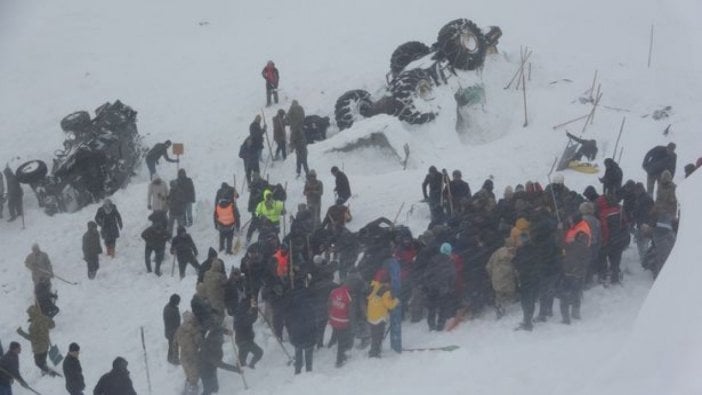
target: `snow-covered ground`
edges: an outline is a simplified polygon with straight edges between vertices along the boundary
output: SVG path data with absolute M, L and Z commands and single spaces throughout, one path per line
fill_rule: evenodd
M 310 148 L 309 162 L 326 185 L 325 205 L 332 203 L 330 166 L 343 165 L 352 183 L 352 230 L 381 215 L 393 216 L 405 201 L 399 221 L 420 232 L 428 224 L 428 208 L 420 203 L 420 183 L 429 165 L 461 170 L 474 191 L 492 174 L 498 194 L 508 185 L 535 179 L 545 184 L 548 170 L 565 145 L 564 134 L 551 126 L 588 113 L 590 106 L 577 101 L 590 86 L 596 69 L 602 86 L 602 103 L 585 135 L 599 140 L 600 158 L 611 156 L 622 117 L 627 117 L 622 143 L 624 177 L 642 180 L 641 159 L 650 147 L 674 140 L 678 145 L 678 181 L 684 214 L 679 243 L 647 301 L 651 278 L 639 266 L 634 248 L 624 254 L 625 286 L 587 291 L 581 323 L 568 327 L 555 323 L 540 324 L 533 333 L 512 332 L 520 317 L 517 305 L 498 323 L 489 314 L 446 334 L 429 333 L 423 323 L 403 326 L 404 343 L 409 347 L 457 344 L 462 348 L 451 353 L 385 353 L 383 360 L 368 360 L 362 351 L 354 351 L 350 363 L 341 370 L 333 368 L 333 352 L 325 349 L 315 356 L 315 372 L 295 377 L 268 331 L 258 323 L 257 338 L 267 353 L 255 371 L 246 371 L 252 393 L 361 393 L 378 390 L 390 393 L 562 394 L 580 390 L 586 393 L 701 393 L 702 387 L 694 368 L 702 352 L 696 330 L 702 320 L 695 311 L 696 237 L 693 227 L 702 217 L 694 205 L 699 199 L 699 177 L 682 181 L 682 165 L 695 160 L 702 151 L 698 134 L 702 86 L 701 2 L 694 0 L 497 2 L 493 1 L 305 1 L 164 1 L 12 0 L 0 2 L 0 161 L 49 160 L 63 140 L 58 121 L 68 113 L 118 99 L 139 111 L 138 126 L 148 145 L 168 139 L 186 144 L 181 164 L 195 180 L 198 198 L 193 236 L 202 252 L 217 241 L 211 224 L 212 196 L 221 182 L 243 177 L 238 149 L 251 121 L 266 101 L 260 70 L 272 58 L 281 71 L 281 105 L 284 109 L 296 98 L 309 114 L 331 115 L 338 95 L 356 87 L 375 93 L 383 86 L 391 52 L 409 39 L 432 43 L 442 25 L 457 17 L 469 17 L 481 26 L 498 25 L 502 28 L 501 54 L 488 59 L 481 78 L 486 88 L 486 103 L 474 114 L 482 144 L 464 144 L 455 132 L 456 111 L 450 90 L 434 92 L 442 114 L 431 124 L 413 128 L 385 115 L 359 122 L 350 129 Z M 145 275 L 140 233 L 147 224 L 146 192 L 148 173 L 144 170 L 128 187 L 113 196 L 126 224 L 113 261 L 103 257 L 96 281 L 87 281 L 79 240 L 97 207 L 92 205 L 75 214 L 46 217 L 25 188 L 26 230 L 18 223 L 0 223 L 2 254 L 0 261 L 0 338 L 7 345 L 17 326 L 26 324 L 26 307 L 32 302 L 31 279 L 22 262 L 35 240 L 50 254 L 57 274 L 81 281 L 77 287 L 55 281 L 61 310 L 51 339 L 65 351 L 70 341 L 81 343 L 84 373 L 90 390 L 117 354 L 127 358 L 138 393 L 148 393 L 138 327 L 144 325 L 154 394 L 176 394 L 183 384 L 182 370 L 167 364 L 160 311 L 171 293 L 180 293 L 184 311 L 195 288 L 192 273 L 184 281 Z M 406 142 L 412 149 L 407 171 L 388 153 L 372 149 L 350 154 L 329 151 L 381 129 L 398 154 Z M 521 92 L 502 89 L 517 68 L 521 44 L 532 48 L 532 78 L 528 85 L 529 125 L 524 127 Z M 26 346 L 21 361 L 24 377 L 43 394 L 63 393 L 63 382 L 39 376 Z M 294 179 L 294 156 L 269 170 L 272 182 Z M 567 172 L 566 185 L 577 190 L 599 182 L 592 176 Z M 238 376 L 220 371 L 222 394 L 244 389 Z M 302 180 L 289 182 L 289 208 L 302 201 Z M 668 104 L 674 109 L 670 118 L 656 122 L 646 115 Z M 656 24 L 652 67 L 647 67 L 650 24 Z M 175 178 L 175 167 L 162 163 L 160 173 L 167 179 Z M 226 267 L 240 264 L 238 258 L 225 258 Z M 453 84 L 476 77 L 463 73 Z M 579 133 L 582 122 L 569 129 Z M 269 119 L 277 107 L 265 110 Z M 661 132 L 672 123 L 668 137 Z M 228 347 L 224 359 L 233 360 Z

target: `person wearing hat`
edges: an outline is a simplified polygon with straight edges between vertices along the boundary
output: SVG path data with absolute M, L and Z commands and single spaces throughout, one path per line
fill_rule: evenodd
M 279 72 L 272 60 L 269 60 L 266 65 L 262 71 L 262 76 L 266 82 L 266 95 L 267 107 L 271 105 L 271 95 L 273 97 L 275 104 L 278 104 L 278 90 L 277 92 L 279 81 Z
M 169 299 L 169 301 L 164 307 L 163 311 L 164 331 L 165 337 L 168 341 L 168 346 L 167 361 L 175 366 L 179 364 L 178 348 L 175 342 L 175 335 L 177 330 L 181 323 L 181 318 L 179 308 L 179 304 L 181 299 L 178 294 L 172 294 Z
M 171 159 L 168 155 L 168 149 L 172 144 L 170 140 L 166 140 L 165 142 L 155 144 L 147 153 L 145 159 L 146 164 L 150 174 L 150 178 L 151 180 L 156 172 L 156 164 L 158 164 L 159 159 L 163 158 L 167 161 L 173 163 L 177 163 L 180 161 L 177 159 Z
M 230 255 L 233 254 L 232 244 L 234 233 L 240 231 L 240 214 L 234 200 L 222 198 L 217 204 L 214 211 L 214 223 L 215 227 L 219 232 L 219 250 L 220 252 L 226 249 L 226 254 Z
M 82 240 L 83 257 L 87 264 L 88 274 L 88 279 L 94 279 L 99 266 L 99 256 L 103 251 L 100 242 L 100 236 L 97 227 L 97 223 L 93 221 L 89 221 L 87 225 L 87 230 L 84 234 Z
M 185 271 L 188 264 L 190 264 L 198 273 L 200 266 L 196 258 L 198 254 L 198 250 L 190 234 L 189 235 L 184 227 L 178 227 L 176 236 L 171 241 L 171 246 L 170 251 L 171 255 L 175 255 L 177 259 L 180 278 L 182 280 L 185 276 Z
M 676 147 L 675 143 L 670 142 L 667 146 L 657 146 L 648 151 L 643 160 L 642 167 L 647 172 L 647 193 L 651 196 L 653 196 L 654 187 L 656 182 L 659 180 L 664 170 L 668 170 L 673 177 L 675 173 L 677 156 L 675 152 Z
M 17 342 L 14 341 L 10 343 L 8 351 L 0 358 L 0 394 L 6 395 L 4 394 L 12 395 L 12 385 L 13 381 L 17 381 L 23 388 L 29 389 L 29 387 L 25 380 L 21 377 L 19 366 L 19 355 L 21 352 L 21 345 Z
M 614 193 L 618 193 L 622 186 L 623 174 L 622 170 L 616 162 L 612 158 L 608 158 L 604 160 L 605 168 L 606 168 L 604 176 L 598 180 L 603 184 L 603 194 Z
M 106 247 L 107 255 L 114 258 L 115 254 L 116 240 L 119 238 L 120 232 L 123 226 L 121 216 L 117 208 L 110 199 L 105 199 L 103 205 L 98 209 L 94 219 L 97 224 L 100 228 L 100 232 Z
M 74 342 L 69 345 L 69 351 L 64 360 L 62 366 L 66 389 L 70 395 L 83 395 L 83 391 L 85 388 L 85 384 L 81 365 L 79 359 L 80 348 L 78 344 Z
M 262 153 L 264 146 L 264 136 L 266 132 L 266 127 L 261 125 L 262 118 L 260 114 L 257 114 L 252 122 L 249 126 L 249 136 L 251 143 L 251 147 L 256 154 L 257 161 L 261 161 L 262 157 Z
M 320 216 L 321 214 L 321 201 L 323 193 L 323 185 L 322 181 L 317 179 L 316 171 L 313 169 L 307 174 L 307 180 L 304 187 L 303 193 L 306 197 L 308 207 L 313 215 L 314 228 L 318 228 L 321 222 Z
M 47 254 L 40 250 L 39 244 L 34 243 L 31 248 L 31 253 L 25 258 L 25 266 L 32 272 L 32 279 L 35 286 L 41 282 L 46 280 L 50 280 L 54 276 L 53 272 L 52 265 Z
M 287 156 L 286 142 L 287 140 L 286 135 L 285 110 L 279 109 L 276 115 L 272 118 L 273 126 L 273 137 L 276 144 L 277 145 L 275 153 L 274 160 L 278 160 L 282 155 L 282 159 L 285 160 Z
M 133 387 L 133 385 L 127 369 L 128 363 L 123 357 L 117 357 L 113 362 L 111 371 L 103 375 L 98 382 L 93 391 L 93 395 L 135 395 L 137 394 Z
M 452 248 L 451 244 L 446 242 L 441 244 L 439 250 L 439 254 L 432 256 L 430 266 L 425 272 L 425 276 L 423 282 L 426 296 L 427 310 L 427 321 L 429 330 L 443 331 L 447 320 L 454 315 L 455 305 L 455 284 L 456 272 L 455 267 L 450 257 L 452 252 Z
M 307 156 L 308 152 L 307 148 L 308 142 L 303 128 L 305 116 L 304 109 L 294 99 L 286 116 L 286 121 L 290 126 L 290 143 L 291 149 L 295 150 L 296 156 L 296 171 L 298 178 L 301 174 L 301 170 L 304 169 L 306 176 L 309 171 L 307 161 Z
M 336 166 L 331 167 L 331 172 L 335 179 L 335 187 L 334 191 L 337 197 L 337 199 L 341 200 L 342 204 L 346 202 L 351 196 L 350 184 L 348 178 L 343 171 L 342 171 Z

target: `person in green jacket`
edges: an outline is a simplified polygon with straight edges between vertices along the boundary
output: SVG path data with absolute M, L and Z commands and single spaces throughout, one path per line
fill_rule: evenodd
M 280 219 L 282 215 L 286 214 L 284 203 L 281 201 L 274 199 L 272 191 L 266 189 L 263 194 L 264 198 L 256 207 L 251 225 L 247 232 L 247 246 L 250 242 L 251 236 L 255 230 L 259 230 L 260 233 L 267 232 L 278 234 L 280 231 Z

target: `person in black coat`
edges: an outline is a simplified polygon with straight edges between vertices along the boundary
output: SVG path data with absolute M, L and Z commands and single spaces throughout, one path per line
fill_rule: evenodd
M 430 330 L 443 331 L 447 320 L 454 315 L 455 299 L 454 287 L 456 276 L 455 268 L 450 259 L 452 248 L 451 244 L 447 243 L 443 243 L 439 249 L 440 253 L 432 257 L 430 265 L 424 272 L 424 279 L 423 281 L 428 312 L 427 317 L 427 322 Z
M 443 221 L 443 210 L 441 206 L 441 197 L 443 185 L 443 175 L 439 172 L 435 166 L 430 166 L 429 171 L 422 184 L 422 191 L 425 201 L 427 201 L 430 207 L 431 215 L 431 224 L 435 224 Z M 427 193 L 427 187 L 429 188 Z
M 523 322 L 516 328 L 530 331 L 534 328 L 532 322 L 535 309 L 535 305 L 538 294 L 539 286 L 539 269 L 538 264 L 539 256 L 539 252 L 535 245 L 530 241 L 527 234 L 523 233 L 520 237 L 514 260 L 514 265 L 518 273 L 520 296 L 521 294 L 521 305 L 523 312 Z
M 164 329 L 165 337 L 168 341 L 168 350 L 167 361 L 172 364 L 177 365 L 179 364 L 178 348 L 174 341 L 174 337 L 177 330 L 181 323 L 180 312 L 178 306 L 180 302 L 180 296 L 177 294 L 172 294 L 168 302 L 163 310 Z
M 605 173 L 603 177 L 599 179 L 603 186 L 603 194 L 613 193 L 617 194 L 622 186 L 623 174 L 622 170 L 616 162 L 611 158 L 607 158 L 604 162 L 606 168 Z
M 181 183 L 180 184 L 177 179 L 170 181 L 170 191 L 167 199 L 168 205 L 168 221 L 167 223 L 169 235 L 172 235 L 174 226 L 177 222 L 178 227 L 182 227 L 186 226 L 186 214 L 188 202 L 188 197 L 186 191 Z
M 105 244 L 108 255 L 114 258 L 115 252 L 116 239 L 119 238 L 120 232 L 123 226 L 121 216 L 117 208 L 110 199 L 105 199 L 103 205 L 98 209 L 94 219 L 97 224 L 100 228 L 100 232 Z
M 23 204 L 22 200 L 23 196 L 23 190 L 14 172 L 7 166 L 6 167 L 3 172 L 4 173 L 7 185 L 7 196 L 8 210 L 10 217 L 7 222 L 12 222 L 19 216 L 23 216 Z
M 258 311 L 256 303 L 247 295 L 242 274 L 238 268 L 232 268 L 225 290 L 225 299 L 229 314 L 233 316 L 233 328 L 235 332 L 235 341 L 238 348 L 238 357 L 241 366 L 247 366 L 253 369 L 255 365 L 261 358 L 263 354 L 263 350 L 254 342 L 255 334 L 253 326 L 258 316 Z M 247 359 L 250 352 L 253 356 L 251 361 L 247 363 Z
M 94 389 L 93 394 L 96 395 L 135 395 L 137 394 L 133 387 L 127 368 L 128 364 L 126 360 L 121 357 L 117 357 L 113 362 L 113 366 L 112 370 L 101 377 Z
M 246 254 L 241 260 L 240 268 L 245 277 L 247 293 L 253 301 L 257 301 L 260 289 L 263 285 L 264 278 L 266 274 L 266 260 L 262 251 L 262 247 L 260 242 L 255 242 L 248 247 Z
M 192 179 L 188 177 L 184 169 L 179 169 L 178 174 L 177 181 L 178 185 L 178 189 L 182 191 L 184 199 L 186 203 L 185 210 L 185 226 L 188 227 L 192 226 L 193 221 L 192 212 L 192 206 L 196 199 L 196 195 L 194 185 Z
M 311 372 L 313 367 L 313 358 L 314 346 L 316 342 L 315 331 L 315 321 L 312 296 L 310 290 L 304 286 L 304 282 L 300 281 L 291 292 L 291 300 L 290 305 L 286 313 L 286 322 L 291 343 L 295 348 L 295 374 L 299 374 L 302 370 L 304 354 L 304 364 L 307 372 Z
M 8 351 L 0 358 L 0 384 L 0 393 L 12 395 L 12 390 L 11 385 L 15 380 L 24 388 L 29 388 L 29 387 L 25 380 L 21 376 L 19 368 L 19 360 L 18 356 L 21 351 L 21 347 L 19 343 L 14 341 L 10 343 Z
M 450 190 L 451 196 L 453 200 L 452 204 L 453 206 L 454 212 L 458 213 L 461 205 L 460 202 L 466 199 L 470 199 L 472 195 L 471 196 L 471 191 L 468 183 L 462 180 L 462 174 L 460 170 L 453 170 L 452 175 L 453 179 L 449 183 L 449 189 L 446 191 Z
M 99 256 L 103 251 L 100 242 L 100 236 L 97 227 L 97 223 L 93 221 L 88 221 L 88 229 L 82 239 L 82 245 L 83 257 L 87 264 L 88 276 L 89 279 L 94 279 L 99 266 Z
M 337 200 L 341 200 L 342 205 L 351 197 L 351 193 L 349 181 L 346 175 L 340 170 L 335 166 L 331 167 L 331 172 L 335 178 L 335 187 L 334 191 L 337 197 Z
M 266 128 L 261 126 L 261 115 L 256 115 L 255 119 L 249 126 L 249 136 L 251 140 L 251 147 L 256 154 L 256 160 L 260 162 L 262 153 L 264 146 L 264 136 L 266 132 Z
M 170 253 L 176 256 L 178 263 L 180 279 L 185 278 L 185 270 L 188 264 L 192 265 L 198 274 L 200 266 L 197 261 L 198 250 L 191 236 L 186 231 L 185 227 L 179 227 L 177 230 L 177 235 L 172 239 Z
M 668 170 L 674 176 L 675 172 L 677 156 L 675 152 L 676 146 L 674 143 L 670 143 L 666 146 L 657 146 L 648 151 L 644 158 L 642 165 L 647 174 L 647 193 L 653 197 L 655 182 L 658 181 L 663 171 Z
M 155 144 L 147 153 L 145 159 L 146 164 L 150 174 L 150 180 L 156 172 L 156 165 L 161 158 L 163 158 L 167 161 L 173 163 L 179 162 L 179 159 L 171 159 L 168 155 L 168 149 L 171 145 L 171 140 L 167 140 L 164 142 Z
M 239 156 L 243 161 L 245 171 L 245 175 L 248 183 L 251 184 L 254 173 L 259 173 L 260 171 L 258 156 L 258 151 L 255 147 L 253 143 L 252 139 L 249 135 L 243 142 L 240 147 Z
M 65 378 L 65 385 L 66 389 L 70 395 L 83 395 L 83 391 L 85 388 L 85 384 L 81 365 L 78 356 L 79 358 L 80 346 L 76 343 L 71 343 L 69 346 L 69 351 L 64 360 L 62 365 L 64 378 Z
M 141 235 L 142 239 L 145 240 L 145 263 L 148 273 L 152 273 L 151 262 L 151 254 L 154 253 L 155 265 L 155 269 L 154 271 L 157 276 L 161 276 L 161 272 L 160 268 L 164 258 L 166 242 L 171 238 L 168 230 L 159 223 L 151 223 L 153 224 L 143 231 Z

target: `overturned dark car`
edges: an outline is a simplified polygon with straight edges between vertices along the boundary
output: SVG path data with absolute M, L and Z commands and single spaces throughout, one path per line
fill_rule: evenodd
M 63 151 L 57 149 L 50 173 L 46 163 L 37 159 L 22 163 L 15 172 L 19 182 L 30 185 L 37 197 L 40 206 L 50 215 L 60 212 L 73 212 L 89 204 L 111 195 L 128 183 L 140 163 L 145 151 L 136 126 L 136 111 L 119 101 L 112 103 L 106 103 L 96 109 L 94 119 L 85 111 L 75 112 L 65 117 L 61 122 L 61 127 L 66 134 Z

